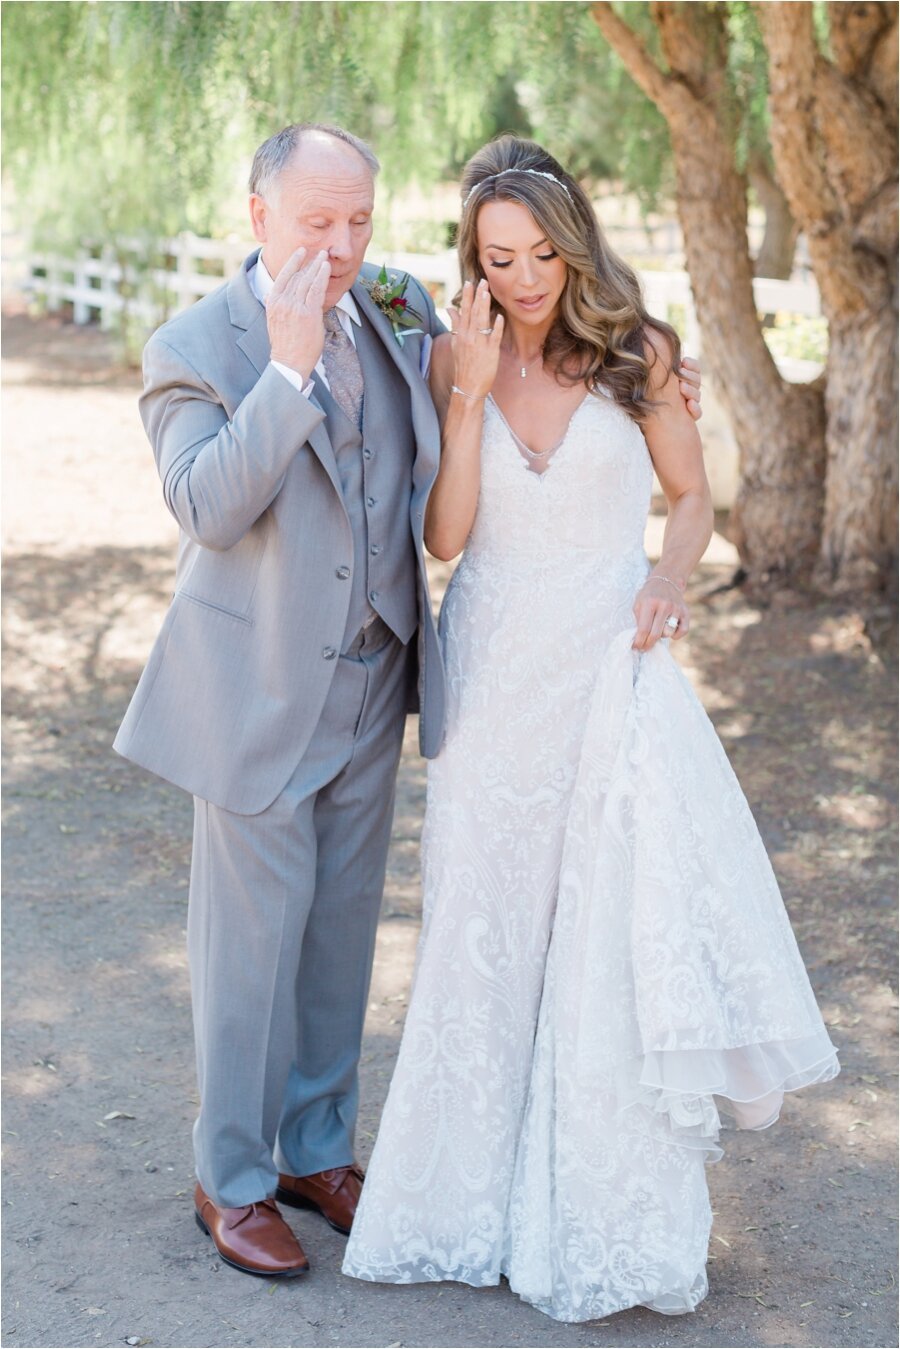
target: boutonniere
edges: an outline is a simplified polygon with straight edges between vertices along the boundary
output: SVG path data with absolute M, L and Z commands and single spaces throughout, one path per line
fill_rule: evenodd
M 391 324 L 394 335 L 401 347 L 407 337 L 416 333 L 423 334 L 423 329 L 415 325 L 422 323 L 422 316 L 405 300 L 404 293 L 410 277 L 406 274 L 399 278 L 389 274 L 383 265 L 375 280 L 362 279 L 362 283 L 376 307 L 386 316 Z

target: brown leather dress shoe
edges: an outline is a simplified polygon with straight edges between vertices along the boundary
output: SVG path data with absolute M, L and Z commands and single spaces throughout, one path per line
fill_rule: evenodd
M 195 1215 L 198 1226 L 211 1237 L 222 1260 L 233 1268 L 257 1276 L 283 1278 L 296 1276 L 309 1270 L 309 1263 L 301 1246 L 279 1212 L 273 1198 L 236 1208 L 220 1207 L 210 1200 L 198 1183 L 195 1190 Z
M 331 1169 L 298 1178 L 283 1174 L 279 1174 L 276 1198 L 282 1203 L 298 1208 L 311 1208 L 321 1212 L 332 1228 L 344 1235 L 348 1235 L 355 1215 L 364 1179 L 364 1173 L 358 1165 L 354 1165 Z

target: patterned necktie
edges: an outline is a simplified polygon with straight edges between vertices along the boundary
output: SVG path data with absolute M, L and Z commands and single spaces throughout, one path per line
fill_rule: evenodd
M 354 344 L 343 328 L 336 307 L 324 312 L 325 340 L 323 354 L 323 362 L 332 397 L 354 425 L 361 429 L 364 387 L 363 377 L 359 359 Z

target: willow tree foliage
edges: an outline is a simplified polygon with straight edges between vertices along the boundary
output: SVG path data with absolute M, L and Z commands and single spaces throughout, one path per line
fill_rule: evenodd
M 227 4 L 68 4 L 14 3 L 3 6 L 4 161 L 23 220 L 38 241 L 60 243 L 84 237 L 112 238 L 123 233 L 165 233 L 188 226 L 202 230 L 210 224 L 221 189 L 221 167 L 216 150 L 233 129 L 233 111 L 220 78 L 226 45 Z
M 389 186 L 414 178 L 432 183 L 467 150 L 491 132 L 491 105 L 498 82 L 515 61 L 518 16 L 526 23 L 528 6 L 323 3 L 35 3 L 14 1 L 3 6 L 4 157 L 23 214 L 38 237 L 63 242 L 85 234 L 166 233 L 182 228 L 214 231 L 223 201 L 233 192 L 236 167 L 245 171 L 256 143 L 289 120 L 339 121 L 378 145 Z
M 172 0 L 156 3 L 11 0 L 3 5 L 4 158 L 23 217 L 38 241 L 65 245 L 85 236 L 164 235 L 186 228 L 210 234 L 223 227 L 222 211 L 258 142 L 289 120 L 337 120 L 375 143 L 389 189 L 416 180 L 426 186 L 455 173 L 471 151 L 500 129 L 539 136 L 577 175 L 619 178 L 650 206 L 674 186 L 667 122 L 633 82 L 601 36 L 586 3 L 337 3 L 263 3 Z M 765 87 L 760 90 L 759 43 L 754 27 L 734 52 L 735 107 L 751 109 L 744 141 L 764 148 Z M 653 32 L 645 4 L 631 4 L 632 20 Z M 733 5 L 737 25 L 744 5 Z
M 676 193 L 710 368 L 726 394 L 744 456 L 739 511 L 745 561 L 753 573 L 789 577 L 818 555 L 834 578 L 885 577 L 891 559 L 892 472 L 895 419 L 882 394 L 895 388 L 882 359 L 893 360 L 896 220 L 886 206 L 873 235 L 865 195 L 896 192 L 896 170 L 886 166 L 896 137 L 896 5 L 857 0 L 852 5 L 701 0 L 694 3 L 430 3 L 178 1 L 155 3 L 9 0 L 3 6 L 4 156 L 16 206 L 34 241 L 63 249 L 80 240 L 157 239 L 186 228 L 214 234 L 233 225 L 224 207 L 236 197 L 255 145 L 277 128 L 293 120 L 334 120 L 373 141 L 390 189 L 414 180 L 426 187 L 455 174 L 469 153 L 500 129 L 535 135 L 578 175 L 618 178 L 650 204 L 661 194 Z M 747 245 L 747 183 L 780 225 L 774 272 L 789 270 L 797 217 L 805 227 L 828 314 L 832 346 L 827 386 L 789 387 L 780 379 L 759 332 Z M 834 277 L 861 277 L 849 305 L 832 304 Z M 822 191 L 800 190 L 812 170 L 821 170 Z M 802 99 L 795 95 L 794 60 L 805 81 Z M 844 447 L 851 444 L 872 450 L 853 460 Z M 877 310 L 885 329 L 864 325 Z M 769 141 L 779 153 L 777 183 Z M 828 241 L 851 241 L 836 253 Z

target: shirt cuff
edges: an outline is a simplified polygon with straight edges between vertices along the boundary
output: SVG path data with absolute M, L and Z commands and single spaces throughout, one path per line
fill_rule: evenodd
M 314 391 L 315 385 L 313 379 L 305 380 L 301 373 L 273 359 L 270 364 L 299 391 L 308 398 Z

